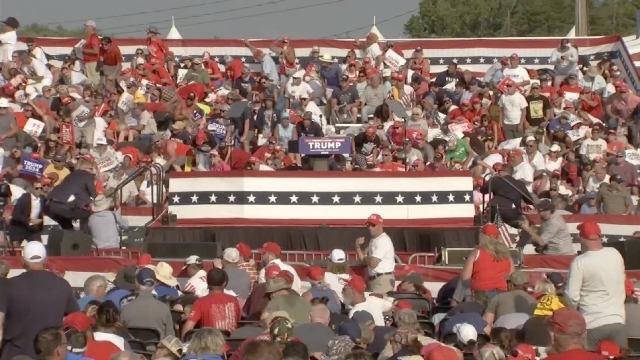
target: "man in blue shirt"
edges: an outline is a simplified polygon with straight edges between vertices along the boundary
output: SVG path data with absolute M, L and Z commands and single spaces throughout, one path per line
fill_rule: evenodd
M 178 283 L 177 279 L 173 275 L 173 269 L 168 263 L 164 262 L 159 262 L 153 269 L 156 277 L 157 283 L 154 290 L 158 298 L 161 298 L 167 296 L 171 298 L 176 298 L 180 295 L 176 287 Z
M 110 291 L 107 294 L 104 298 L 104 301 L 111 300 L 120 310 L 124 300 L 126 300 L 135 290 L 135 279 L 137 268 L 136 266 L 127 266 L 118 272 L 114 281 L 115 287 Z
M 84 285 L 84 296 L 78 300 L 79 309 L 84 310 L 88 303 L 95 300 L 102 302 L 102 300 L 105 296 L 107 291 L 107 280 L 104 276 L 100 275 L 92 275 L 85 280 Z

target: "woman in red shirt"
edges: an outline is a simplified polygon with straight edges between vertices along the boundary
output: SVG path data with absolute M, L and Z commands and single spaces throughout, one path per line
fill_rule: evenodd
M 597 95 L 589 88 L 583 88 L 581 92 L 579 97 L 580 105 L 580 109 L 586 112 L 590 115 L 601 120 L 602 120 L 604 113 L 601 98 Z
M 481 228 L 481 232 L 479 236 L 479 246 L 471 252 L 461 273 L 461 281 L 471 280 L 471 291 L 480 290 L 487 291 L 490 299 L 500 293 L 507 291 L 507 283 L 504 276 L 511 274 L 514 270 L 514 265 L 508 248 L 500 239 L 500 233 L 498 227 L 494 224 L 486 224 Z

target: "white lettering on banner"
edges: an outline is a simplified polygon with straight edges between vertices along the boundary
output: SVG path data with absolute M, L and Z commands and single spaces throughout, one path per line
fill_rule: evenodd
M 116 167 L 117 166 L 117 162 L 111 157 L 107 156 L 102 156 L 104 157 L 99 158 L 96 160 L 96 164 L 100 172 L 106 172 Z
M 571 130 L 567 132 L 567 134 L 571 139 L 574 142 L 583 138 L 586 132 L 582 129 L 577 129 L 579 130 Z
M 571 92 L 564 92 L 564 96 L 565 100 L 567 100 L 575 104 L 577 101 L 580 95 L 579 93 Z
M 186 69 L 180 69 L 178 70 L 177 79 L 177 83 L 179 83 L 183 81 L 186 74 L 188 70 Z
M 74 126 L 78 127 L 82 127 L 87 121 L 87 119 L 80 119 L 80 117 L 84 117 L 88 115 L 89 115 L 90 111 L 88 108 L 83 105 L 81 105 L 71 114 L 73 121 Z
M 119 104 L 118 102 L 118 107 L 125 112 L 129 112 L 130 111 L 130 107 L 132 103 L 134 98 L 131 94 L 125 94 L 127 95 L 121 97 Z
M 633 149 L 628 149 L 626 150 L 625 151 L 626 157 L 626 161 L 636 166 L 640 165 L 640 151 L 638 150 Z
M 24 171 L 32 173 L 37 173 L 39 174 L 43 168 L 44 165 L 40 163 L 33 162 L 26 160 L 24 160 L 22 165 Z
M 316 142 L 310 141 L 308 143 L 311 150 L 328 150 L 339 149 L 341 145 L 341 142 L 332 142 L 324 141 Z
M 406 62 L 406 60 L 401 56 L 391 49 L 389 49 L 385 54 L 385 58 L 384 62 L 394 71 L 398 70 L 400 66 L 403 66 Z
M 25 124 L 23 130 L 28 134 L 33 137 L 33 138 L 38 139 L 38 138 L 42 132 L 45 126 L 46 125 L 42 122 L 38 120 L 31 118 L 29 118 Z
M 462 122 L 464 123 L 460 123 L 452 124 L 448 125 L 450 132 L 469 132 L 473 131 L 473 129 L 468 122 Z
M 569 124 L 570 122 L 571 127 L 573 127 L 577 124 L 578 124 L 582 123 L 582 119 L 578 117 L 577 116 L 572 114 L 569 119 Z

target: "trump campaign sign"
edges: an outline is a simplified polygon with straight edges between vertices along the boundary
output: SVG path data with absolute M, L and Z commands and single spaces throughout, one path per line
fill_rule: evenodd
M 347 154 L 351 153 L 351 137 L 327 137 L 323 138 L 307 137 L 303 137 L 299 138 L 299 153 L 303 155 L 328 155 Z
M 21 168 L 19 172 L 21 174 L 35 176 L 42 176 L 44 172 L 45 166 L 44 161 L 39 160 L 31 158 L 23 158 L 21 164 Z

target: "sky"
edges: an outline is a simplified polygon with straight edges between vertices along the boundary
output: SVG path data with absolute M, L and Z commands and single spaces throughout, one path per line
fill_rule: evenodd
M 70 0 L 0 0 L 0 17 L 14 16 L 24 25 L 34 23 L 56 26 L 61 25 L 67 28 L 80 28 L 86 20 L 92 19 L 96 21 L 100 34 L 118 37 L 145 37 L 144 29 L 151 25 L 157 26 L 164 38 L 171 26 L 171 15 L 175 17 L 176 26 L 183 38 L 224 38 L 275 39 L 286 35 L 292 38 L 321 38 L 325 37 L 344 38 L 364 37 L 373 24 L 374 16 L 378 28 L 385 38 L 402 38 L 403 26 L 411 15 L 417 13 L 419 0 L 180 0 L 112 0 L 104 1 Z

